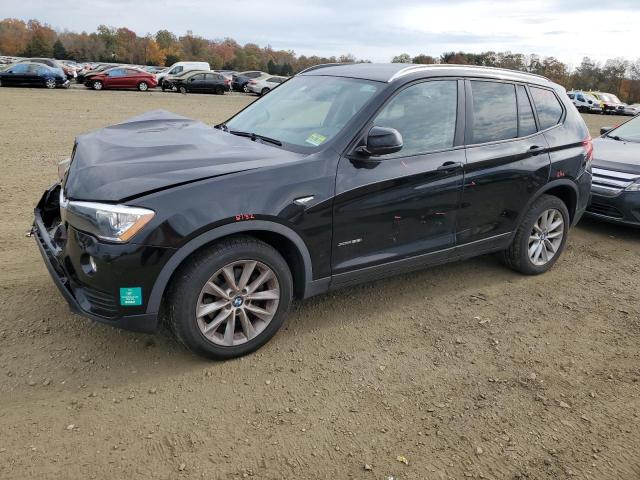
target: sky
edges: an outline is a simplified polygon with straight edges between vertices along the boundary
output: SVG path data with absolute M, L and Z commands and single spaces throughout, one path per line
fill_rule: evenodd
M 211 39 L 230 37 L 243 44 L 250 42 L 279 49 L 290 49 L 299 54 L 329 56 L 347 53 L 376 62 L 389 62 L 395 55 L 405 52 L 413 56 L 421 53 L 436 56 L 446 51 L 459 50 L 478 53 L 489 50 L 553 56 L 575 67 L 585 55 L 600 61 L 616 57 L 634 60 L 640 58 L 640 0 L 397 0 L 391 1 L 339 0 L 310 1 L 306 0 L 131 0 L 0 0 L 0 17 L 35 18 L 59 30 L 92 31 L 100 24 L 118 27 L 125 26 L 142 35 L 165 28 L 180 36 L 190 30 L 195 34 Z

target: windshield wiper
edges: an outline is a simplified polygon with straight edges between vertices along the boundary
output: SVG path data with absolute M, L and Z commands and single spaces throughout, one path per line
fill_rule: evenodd
M 221 124 L 214 125 L 214 128 L 222 130 L 226 132 L 228 132 L 229 131 L 227 126 L 226 123 L 219 123 Z
M 607 135 L 608 137 L 613 139 L 617 141 L 628 141 L 616 135 Z
M 230 130 L 227 129 L 228 132 L 234 135 L 250 138 L 253 142 L 257 139 L 279 146 L 282 146 L 282 142 L 276 139 L 275 139 L 254 133 L 240 131 Z M 225 127 L 226 129 L 226 124 Z

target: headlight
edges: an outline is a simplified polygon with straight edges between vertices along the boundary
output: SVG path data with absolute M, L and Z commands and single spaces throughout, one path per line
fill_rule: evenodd
M 132 238 L 155 216 L 155 212 L 148 209 L 123 205 L 115 205 L 77 201 L 67 201 L 61 192 L 60 204 L 61 208 L 61 216 L 77 229 L 93 234 L 103 240 L 120 243 L 127 242 Z
M 627 191 L 636 192 L 640 191 L 640 179 L 637 180 L 626 188 L 625 190 Z

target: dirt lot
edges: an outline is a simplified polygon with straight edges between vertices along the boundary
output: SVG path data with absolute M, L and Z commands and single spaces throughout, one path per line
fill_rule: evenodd
M 504 268 L 491 257 L 448 265 L 327 295 L 296 305 L 286 328 L 258 353 L 236 361 L 214 363 L 192 356 L 163 332 L 153 337 L 120 331 L 71 315 L 47 273 L 33 240 L 25 237 L 36 199 L 56 178 L 56 162 L 70 153 L 74 135 L 159 107 L 211 122 L 221 121 L 251 100 L 243 95 L 191 96 L 159 93 L 25 90 L 0 88 L 1 135 L 0 236 L 0 479 L 77 479 L 97 478 L 220 479 L 459 479 L 464 477 L 494 479 L 640 479 L 640 304 L 640 232 L 584 220 L 572 233 L 564 257 L 549 274 L 528 279 Z M 592 131 L 616 118 L 589 116 Z

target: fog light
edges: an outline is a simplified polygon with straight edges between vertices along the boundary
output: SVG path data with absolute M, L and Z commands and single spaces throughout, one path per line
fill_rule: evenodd
M 95 274 L 97 270 L 97 265 L 95 260 L 91 255 L 84 254 L 81 258 L 81 264 L 83 272 L 88 276 L 91 276 Z

